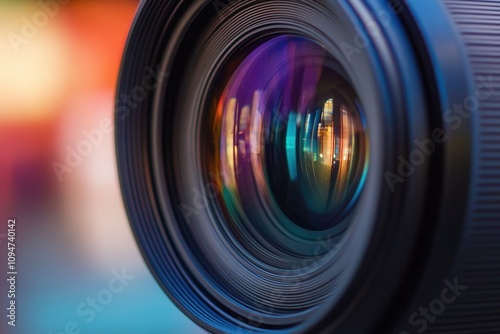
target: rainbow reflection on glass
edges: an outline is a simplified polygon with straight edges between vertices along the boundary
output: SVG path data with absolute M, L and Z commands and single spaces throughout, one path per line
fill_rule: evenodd
M 361 109 L 356 95 L 340 65 L 318 44 L 305 38 L 293 36 L 280 36 L 269 40 L 252 51 L 235 69 L 220 95 L 213 129 L 213 140 L 220 149 L 214 153 L 215 169 L 223 176 L 222 191 L 225 210 L 238 229 L 251 224 L 270 239 L 272 231 L 279 231 L 293 237 L 313 237 L 309 232 L 329 232 L 329 235 L 342 233 L 348 225 L 347 217 L 359 196 L 366 175 L 368 159 L 368 144 Z

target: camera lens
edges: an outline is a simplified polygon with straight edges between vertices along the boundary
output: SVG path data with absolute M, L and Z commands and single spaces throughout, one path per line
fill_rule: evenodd
M 279 36 L 268 40 L 251 51 L 235 69 L 223 89 L 218 104 L 217 116 L 212 141 L 219 143 L 213 161 L 219 160 L 211 173 L 225 175 L 222 189 L 224 204 L 234 220 L 246 220 L 240 216 L 252 217 L 258 223 L 274 219 L 276 224 L 295 225 L 301 228 L 315 231 L 326 230 L 340 225 L 353 207 L 362 188 L 366 166 L 366 137 L 359 102 L 339 63 L 319 45 L 306 38 L 290 36 Z M 257 217 L 256 211 L 261 211 L 262 217 Z
M 122 192 L 130 223 L 145 262 L 168 297 L 190 318 L 211 333 L 327 333 L 346 334 L 397 333 L 500 333 L 500 152 L 500 35 L 495 13 L 500 13 L 500 1 L 450 0 L 366 0 L 362 1 L 244 0 L 144 0 L 130 34 L 121 69 L 116 110 L 116 148 Z

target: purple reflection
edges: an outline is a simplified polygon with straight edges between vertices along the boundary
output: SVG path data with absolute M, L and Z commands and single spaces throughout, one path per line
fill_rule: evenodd
M 354 92 L 343 76 L 331 67 L 333 63 L 321 46 L 305 38 L 282 36 L 270 40 L 259 46 L 245 58 L 227 83 L 220 102 L 222 118 L 220 129 L 220 153 L 220 167 L 225 178 L 225 204 L 235 220 L 251 221 L 260 218 L 253 218 L 256 206 L 274 212 L 275 221 L 283 221 L 283 211 L 291 221 L 304 221 L 314 229 L 319 229 L 328 224 L 345 210 L 357 188 L 365 161 L 364 133 L 358 112 L 354 106 L 355 96 Z

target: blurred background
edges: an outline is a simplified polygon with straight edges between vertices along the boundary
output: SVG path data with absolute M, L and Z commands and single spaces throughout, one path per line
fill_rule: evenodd
M 169 333 L 203 333 L 200 329 L 175 308 L 153 279 L 143 261 L 131 233 L 121 199 L 115 161 L 113 127 L 113 107 L 120 62 L 127 35 L 139 2 L 134 0 L 100 1 L 80 0 L 0 1 L 0 274 L 7 277 L 7 221 L 16 218 L 17 283 L 16 288 L 16 327 L 7 325 L 6 308 L 8 304 L 6 279 L 2 279 L 0 295 L 5 315 L 1 316 L 0 332 L 28 334 L 39 333 L 90 333 L 150 334 Z

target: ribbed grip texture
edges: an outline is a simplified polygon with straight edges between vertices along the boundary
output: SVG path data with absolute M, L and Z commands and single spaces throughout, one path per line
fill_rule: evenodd
M 469 226 L 464 230 L 466 243 L 458 265 L 458 283 L 469 286 L 454 303 L 448 306 L 443 314 L 428 327 L 427 333 L 454 333 L 458 334 L 485 333 L 500 333 L 500 0 L 481 1 L 475 0 L 442 0 L 463 39 L 475 82 L 475 90 L 479 89 L 480 96 L 488 96 L 480 99 L 479 110 L 473 114 L 475 144 L 473 148 L 474 152 L 474 164 L 469 212 Z

